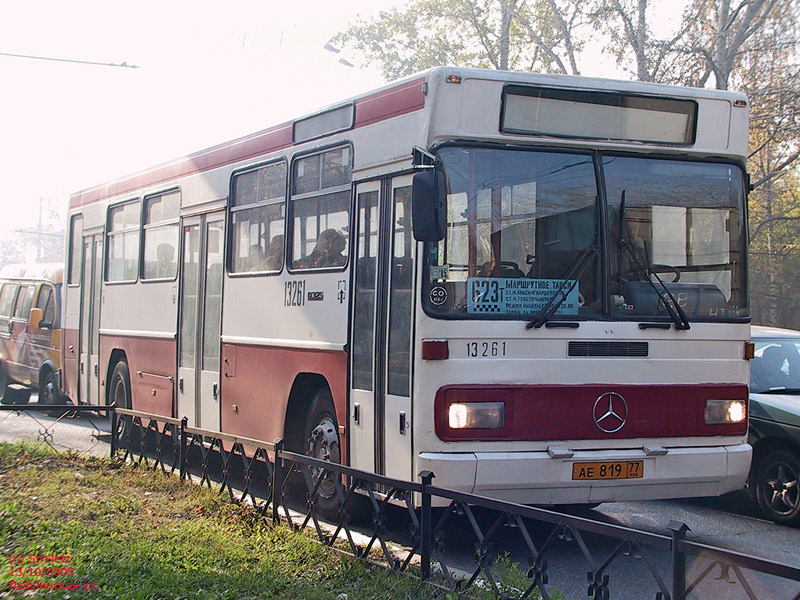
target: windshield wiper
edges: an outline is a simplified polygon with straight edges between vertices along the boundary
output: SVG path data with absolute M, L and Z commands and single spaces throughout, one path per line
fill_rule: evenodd
M 627 252 L 635 269 L 650 285 L 656 293 L 678 330 L 687 330 L 691 328 L 688 317 L 673 295 L 658 275 L 651 267 L 648 261 L 643 261 L 635 244 L 627 238 L 624 218 L 626 190 L 623 190 L 621 194 L 619 215 L 620 223 L 620 235 L 619 244 L 621 248 Z M 657 283 L 653 281 L 652 276 L 656 279 Z
M 752 390 L 753 393 L 764 394 L 773 394 L 777 395 L 782 394 L 792 395 L 796 395 L 800 394 L 800 388 L 773 387 L 766 390 L 760 391 Z
M 563 278 L 562 282 L 551 299 L 542 309 L 537 316 L 526 324 L 526 329 L 539 328 L 549 321 L 557 311 L 578 283 L 578 279 L 581 275 L 591 263 L 589 259 L 601 253 L 599 245 L 594 243 L 581 252 L 572 264 Z

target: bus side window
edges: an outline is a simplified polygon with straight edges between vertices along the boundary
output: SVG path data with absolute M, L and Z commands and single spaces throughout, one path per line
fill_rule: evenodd
M 283 266 L 284 252 L 284 223 L 286 176 L 286 163 L 282 161 L 234 175 L 232 185 L 230 251 L 229 271 L 233 273 L 278 273 Z
M 291 203 L 291 268 L 296 269 L 313 269 L 340 268 L 346 264 L 349 251 L 350 195 L 351 168 L 350 163 L 350 147 L 344 147 L 300 158 L 294 162 L 292 174 L 293 192 Z
M 145 198 L 144 205 L 143 246 L 144 265 L 142 275 L 143 279 L 174 279 L 178 271 L 178 250 L 180 234 L 179 218 L 180 212 L 180 192 L 176 191 Z
M 135 282 L 138 275 L 140 215 L 138 201 L 132 201 L 109 207 L 108 214 L 106 281 L 111 282 Z

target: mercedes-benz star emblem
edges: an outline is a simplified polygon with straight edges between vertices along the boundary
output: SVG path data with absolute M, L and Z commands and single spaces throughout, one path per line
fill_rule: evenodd
M 609 434 L 617 432 L 625 425 L 628 414 L 628 408 L 626 402 L 622 396 L 615 392 L 608 392 L 598 397 L 594 405 L 593 412 L 593 417 L 595 425 L 602 431 Z

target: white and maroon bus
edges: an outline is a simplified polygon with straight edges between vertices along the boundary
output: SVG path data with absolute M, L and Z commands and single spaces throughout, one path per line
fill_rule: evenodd
M 746 441 L 749 322 L 746 247 L 748 110 L 745 97 L 734 93 L 562 76 L 441 68 L 402 80 L 313 114 L 71 196 L 65 302 L 64 387 L 74 402 L 112 403 L 150 413 L 188 419 L 191 426 L 264 440 L 285 439 L 289 448 L 407 481 L 430 469 L 437 485 L 526 503 L 557 504 L 724 494 L 744 486 L 752 453 Z

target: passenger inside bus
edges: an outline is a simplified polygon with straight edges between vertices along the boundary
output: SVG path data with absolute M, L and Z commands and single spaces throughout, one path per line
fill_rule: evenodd
M 157 248 L 157 255 L 158 259 L 157 270 L 157 278 L 171 278 L 175 276 L 177 272 L 177 263 L 175 260 L 175 251 L 172 245 L 167 243 L 160 243 Z
M 295 267 L 302 268 L 319 268 L 343 266 L 346 262 L 346 256 L 342 254 L 346 246 L 346 241 L 344 236 L 340 231 L 333 229 L 326 229 L 320 233 L 317 243 L 313 251 L 307 256 L 295 262 Z
M 243 262 L 243 271 L 252 272 L 263 271 L 266 267 L 266 257 L 263 250 L 259 244 L 254 244 L 248 247 L 248 255 Z
M 280 270 L 283 264 L 284 250 L 284 235 L 278 234 L 273 237 L 268 246 L 266 260 L 266 266 L 267 270 Z

